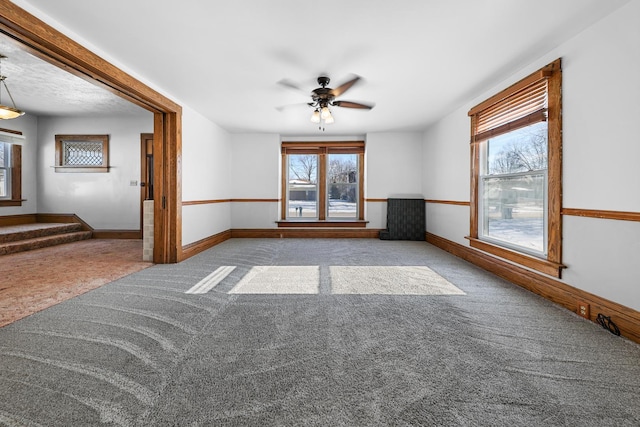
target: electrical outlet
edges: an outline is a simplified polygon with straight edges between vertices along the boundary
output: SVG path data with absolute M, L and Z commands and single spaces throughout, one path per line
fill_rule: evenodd
M 580 301 L 578 301 L 577 306 L 577 314 L 587 319 L 590 319 L 590 305 L 587 303 Z

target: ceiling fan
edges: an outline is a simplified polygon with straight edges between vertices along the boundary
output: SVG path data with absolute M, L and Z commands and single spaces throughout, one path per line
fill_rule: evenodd
M 335 121 L 329 107 L 331 106 L 369 110 L 373 108 L 374 104 L 366 104 L 352 101 L 336 100 L 336 98 L 340 96 L 360 80 L 360 76 L 356 76 L 334 89 L 329 87 L 330 78 L 326 76 L 319 76 L 316 81 L 321 86 L 311 91 L 312 102 L 306 104 L 314 109 L 311 117 L 311 121 L 319 125 L 319 129 L 324 130 L 324 124 L 330 124 Z M 299 90 L 298 86 L 286 80 L 278 82 L 285 85 Z

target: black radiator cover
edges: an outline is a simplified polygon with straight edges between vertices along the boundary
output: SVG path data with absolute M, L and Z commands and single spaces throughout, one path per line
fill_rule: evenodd
M 424 199 L 390 198 L 387 201 L 387 229 L 380 231 L 380 239 L 385 240 L 416 240 L 425 241 L 426 221 L 425 204 Z

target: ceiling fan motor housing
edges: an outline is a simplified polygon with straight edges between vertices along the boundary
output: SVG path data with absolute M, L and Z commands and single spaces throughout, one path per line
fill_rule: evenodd
M 321 76 L 317 78 L 318 84 L 322 87 L 313 90 L 311 94 L 313 101 L 319 103 L 320 107 L 325 106 L 332 101 L 335 97 L 332 92 L 332 89 L 327 87 L 330 81 L 330 78 L 326 76 Z
M 321 76 L 317 78 L 317 80 L 318 84 L 323 88 L 327 86 L 329 84 L 330 80 L 330 78 L 326 76 Z

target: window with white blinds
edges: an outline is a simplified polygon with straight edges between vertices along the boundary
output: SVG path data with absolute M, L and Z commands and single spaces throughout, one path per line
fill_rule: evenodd
M 471 177 L 471 228 L 469 238 L 472 246 L 558 277 L 561 271 L 561 152 L 561 62 L 557 60 L 470 109 L 472 166 Z

